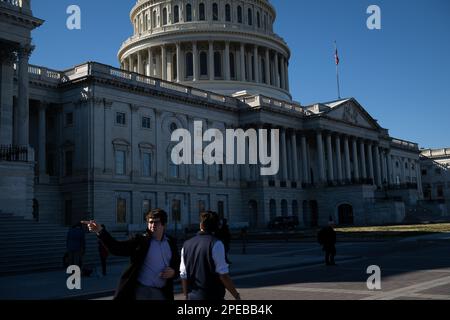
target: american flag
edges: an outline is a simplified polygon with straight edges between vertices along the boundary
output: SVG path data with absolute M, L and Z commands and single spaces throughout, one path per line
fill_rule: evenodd
M 335 61 L 336 65 L 339 65 L 340 60 L 338 55 L 338 51 L 336 47 L 335 52 Z

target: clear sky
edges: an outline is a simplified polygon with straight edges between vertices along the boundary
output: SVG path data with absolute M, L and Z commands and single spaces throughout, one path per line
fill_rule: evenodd
M 336 79 L 334 60 L 334 41 L 337 41 L 340 59 L 341 95 L 345 97 L 355 97 L 375 119 L 395 137 L 416 142 L 422 147 L 450 147 L 450 0 L 312 0 L 270 0 L 277 11 L 276 32 L 285 39 L 292 51 L 290 63 L 290 85 L 293 98 L 304 105 L 337 99 Z M 36 47 L 30 63 L 63 70 L 87 61 L 97 61 L 118 67 L 116 55 L 121 43 L 133 33 L 128 13 L 136 0 L 109 1 L 105 0 L 33 0 L 32 5 L 34 15 L 47 21 L 42 27 L 33 32 L 33 40 Z M 67 7 L 73 3 L 81 7 L 82 29 L 69 31 L 66 27 Z M 372 3 L 381 8 L 381 30 L 368 30 L 366 23 L 370 15 L 365 12 Z

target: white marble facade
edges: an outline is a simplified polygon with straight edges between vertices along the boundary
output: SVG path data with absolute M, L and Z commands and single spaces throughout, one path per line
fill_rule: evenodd
M 264 227 L 271 218 L 278 215 L 298 215 L 302 225 L 311 226 L 326 223 L 331 216 L 340 224 L 375 224 L 401 221 L 407 209 L 422 197 L 418 144 L 392 138 L 354 98 L 306 106 L 291 100 L 288 77 L 289 48 L 280 37 L 273 33 L 274 7 L 267 1 L 153 1 L 138 1 L 131 14 L 136 33 L 121 46 L 119 53 L 120 69 L 97 63 L 85 63 L 63 72 L 36 66 L 28 66 L 28 85 L 26 91 L 20 88 L 23 67 L 2 69 L 2 76 L 9 71 L 19 82 L 2 82 L 2 100 L 6 91 L 11 93 L 7 102 L 2 101 L 0 128 L 1 144 L 30 145 L 36 153 L 32 196 L 39 205 L 39 219 L 68 224 L 82 218 L 92 217 L 113 228 L 120 229 L 143 222 L 143 212 L 150 208 L 160 207 L 167 210 L 171 228 L 182 228 L 197 223 L 199 210 L 211 209 L 219 212 L 230 220 L 232 226 Z M 173 146 L 169 136 L 174 129 L 185 128 L 193 132 L 193 121 L 202 121 L 204 128 L 280 129 L 280 171 L 275 177 L 261 177 L 256 165 L 174 166 L 170 160 L 170 153 Z M 11 110 L 22 111 L 24 91 L 28 95 L 29 117 L 26 121 L 30 139 L 23 142 L 21 124 L 12 121 Z M 200 3 L 205 5 L 205 20 L 200 20 Z M 191 4 L 191 21 L 187 21 L 186 9 Z M 238 16 L 238 6 L 242 11 L 242 23 Z M 8 43 L 2 42 L 2 50 L 9 48 Z

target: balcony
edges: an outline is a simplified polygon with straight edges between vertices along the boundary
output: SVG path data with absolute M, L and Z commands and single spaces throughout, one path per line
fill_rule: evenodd
M 15 162 L 28 162 L 29 159 L 28 154 L 28 149 L 27 147 L 23 147 L 10 145 L 0 145 L 0 161 Z

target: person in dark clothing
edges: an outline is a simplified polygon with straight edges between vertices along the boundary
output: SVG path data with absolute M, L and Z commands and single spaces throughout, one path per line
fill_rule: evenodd
M 82 223 L 77 223 L 70 228 L 67 235 L 66 245 L 68 257 L 68 265 L 76 265 L 82 268 L 83 261 L 83 257 L 85 250 L 86 243 L 85 242 L 85 233 L 82 227 Z
M 95 232 L 111 254 L 119 256 L 125 256 L 130 257 L 130 265 L 122 275 L 114 296 L 114 300 L 174 300 L 173 284 L 173 280 L 178 277 L 178 268 L 180 264 L 180 258 L 175 239 L 165 234 L 165 228 L 167 220 L 167 214 L 164 210 L 158 209 L 154 209 L 148 213 L 146 217 L 148 225 L 146 233 L 137 235 L 130 239 L 125 241 L 116 241 L 106 230 L 106 229 L 94 221 L 83 221 L 88 227 L 90 232 Z
M 217 301 L 224 300 L 225 294 L 225 288 L 231 293 L 236 300 L 240 300 L 240 296 L 235 287 L 229 275 L 228 265 L 225 261 L 225 251 L 223 243 L 218 238 L 214 236 L 214 232 L 217 231 L 219 218 L 217 214 L 211 211 L 200 214 L 200 232 L 194 237 L 184 243 L 181 256 L 180 275 L 182 282 L 183 294 L 187 300 L 210 300 Z
M 100 239 L 98 239 L 98 244 L 99 256 L 101 261 L 102 269 L 102 275 L 105 276 L 106 276 L 106 261 L 109 254 L 107 247 L 106 247 Z M 105 228 L 103 225 L 101 226 L 104 228 Z
M 337 264 L 335 264 L 336 246 L 335 248 L 336 240 L 336 233 L 333 227 L 335 223 L 330 219 L 328 226 L 324 227 L 319 231 L 318 236 L 318 241 L 321 246 L 322 244 L 323 250 L 325 253 L 325 264 L 328 266 L 333 266 Z
M 224 246 L 225 250 L 225 259 L 228 264 L 231 264 L 231 262 L 228 257 L 228 256 L 230 249 L 231 235 L 228 224 L 227 223 L 227 219 L 223 218 L 225 219 L 222 219 L 218 229 L 215 235 L 219 240 L 221 240 Z

